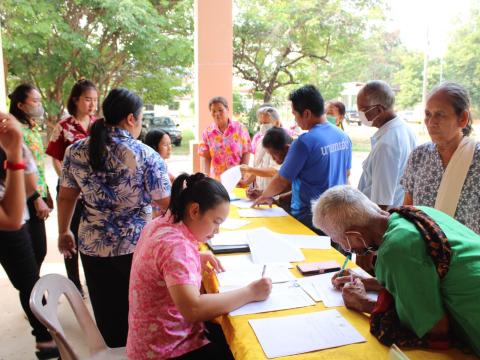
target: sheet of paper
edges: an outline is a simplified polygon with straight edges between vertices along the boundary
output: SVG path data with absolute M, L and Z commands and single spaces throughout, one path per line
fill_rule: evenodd
M 248 239 L 247 235 L 250 230 L 239 230 L 237 231 L 233 231 L 218 233 L 210 240 L 212 244 L 216 246 L 221 245 L 248 245 Z
M 252 265 L 234 269 L 228 270 L 216 274 L 219 284 L 219 288 L 220 292 L 230 291 L 247 285 L 261 278 L 263 270 L 263 265 L 252 264 Z M 273 283 L 283 283 L 295 280 L 295 278 L 288 268 L 276 265 L 266 265 L 265 270 L 266 270 L 264 276 L 270 278 Z
M 250 200 L 244 199 L 241 199 L 233 201 L 230 204 L 238 208 L 248 209 L 249 207 L 250 209 L 253 204 L 255 202 Z
M 336 289 L 331 282 L 334 273 L 328 273 L 301 278 L 297 280 L 300 286 L 316 301 L 322 301 L 325 307 L 330 307 L 345 306 L 343 299 L 341 290 Z M 367 292 L 367 296 L 372 300 L 376 301 L 378 297 L 378 293 L 372 292 Z
M 324 349 L 342 346 L 366 341 L 364 337 L 336 310 L 325 310 L 325 311 L 289 316 L 248 320 L 255 333 L 267 357 L 272 358 L 297 354 Z
M 234 316 L 282 310 L 303 307 L 315 305 L 315 303 L 302 289 L 296 282 L 277 284 L 272 285 L 272 291 L 270 295 L 266 300 L 247 304 L 231 312 L 230 315 Z
M 331 245 L 330 237 L 325 236 L 311 235 L 303 235 L 283 234 L 279 234 L 280 238 L 284 240 L 293 246 L 298 248 L 315 249 L 330 249 Z
M 277 207 L 272 207 L 274 208 L 259 208 L 241 209 L 237 210 L 240 217 L 248 218 L 277 217 L 284 217 L 289 215 L 286 211 L 281 208 Z
M 229 270 L 236 269 L 248 266 L 254 265 L 251 254 L 239 254 L 237 255 L 225 255 L 217 256 L 225 270 Z M 294 267 L 291 263 L 285 262 L 281 263 L 270 263 L 266 265 L 281 266 L 290 269 Z M 262 266 L 266 264 L 256 264 Z
M 231 202 L 239 200 L 240 198 L 232 191 L 233 192 L 229 192 L 229 197 Z
M 304 256 L 300 249 L 292 246 L 277 236 L 277 234 L 265 228 L 252 229 L 252 230 L 248 235 L 250 249 L 253 262 L 257 264 L 273 263 L 277 262 L 295 262 L 304 261 Z
M 222 184 L 226 189 L 229 194 L 232 193 L 237 184 L 241 179 L 242 175 L 241 176 L 240 166 L 236 166 L 229 169 L 228 169 L 220 175 L 220 179 Z
M 235 230 L 240 228 L 248 224 L 250 224 L 250 221 L 248 220 L 241 219 L 227 218 L 220 226 L 220 228 L 230 230 Z

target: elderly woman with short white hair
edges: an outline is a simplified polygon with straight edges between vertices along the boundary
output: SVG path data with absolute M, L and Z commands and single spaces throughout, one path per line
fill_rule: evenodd
M 279 112 L 269 104 L 264 104 L 258 109 L 256 114 L 259 124 L 259 130 L 252 138 L 252 152 L 254 155 L 253 167 L 245 164 L 239 166 L 244 178 L 243 185 L 250 185 L 247 191 L 247 196 L 253 199 L 259 196 L 268 185 L 272 179 L 278 172 L 280 165 L 275 162 L 271 156 L 262 145 L 262 140 L 269 129 L 276 127 L 281 127 Z
M 480 177 L 480 144 L 469 136 L 472 130 L 472 120 L 469 108 L 471 104 L 467 90 L 457 83 L 446 82 L 433 89 L 428 97 L 425 109 L 425 124 L 432 141 L 417 147 L 411 154 L 401 182 L 406 192 L 404 205 L 421 205 L 433 207 L 446 213 L 476 232 L 480 233 Z
M 480 236 L 449 216 L 433 208 L 406 206 L 392 209 L 388 212 L 382 210 L 357 189 L 344 185 L 334 187 L 324 192 L 313 206 L 313 225 L 327 234 L 346 251 L 361 254 L 376 252 L 377 256 L 375 267 L 376 279 L 364 279 L 348 271 L 336 274 L 332 280 L 334 286 L 341 289 L 346 306 L 357 311 L 371 313 L 370 332 L 384 344 L 411 347 L 428 347 L 444 349 L 457 340 L 470 345 L 476 354 L 480 355 L 480 264 Z M 366 290 L 381 290 L 376 304 L 367 297 Z M 355 278 L 351 282 L 350 274 Z

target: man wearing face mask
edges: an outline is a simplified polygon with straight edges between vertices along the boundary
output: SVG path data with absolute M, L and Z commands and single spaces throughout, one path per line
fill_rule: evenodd
M 335 287 L 341 289 L 345 304 L 348 308 L 362 312 L 371 313 L 370 332 L 385 344 L 395 343 L 399 346 L 414 346 L 445 348 L 451 344 L 453 338 L 469 344 L 476 354 L 480 355 L 480 266 L 480 236 L 449 216 L 433 208 L 406 206 L 391 209 L 386 213 L 359 191 L 349 186 L 337 186 L 326 191 L 313 206 L 313 224 L 322 230 L 347 251 L 362 254 L 374 251 L 378 255 L 375 267 L 376 278 L 365 279 L 347 270 L 334 276 L 332 282 Z M 368 291 L 380 291 L 377 302 L 368 299 L 366 293 Z
M 402 205 L 405 191 L 400 184 L 400 179 L 404 172 L 410 153 L 416 146 L 416 137 L 408 125 L 396 115 L 393 108 L 395 99 L 394 93 L 388 84 L 378 79 L 367 83 L 359 92 L 357 96 L 357 105 L 362 125 L 379 128 L 377 132 L 371 137 L 371 151 L 363 164 L 363 170 L 358 187 L 369 199 L 385 210 L 391 207 Z M 365 257 L 359 256 L 356 263 L 369 272 L 373 271 L 372 256 Z
M 375 127 L 379 130 L 371 137 L 371 151 L 363 165 L 363 172 L 358 187 L 368 198 L 385 210 L 393 206 L 399 206 L 403 204 L 404 192 L 400 185 L 400 178 L 404 171 L 410 153 L 416 146 L 416 139 L 414 133 L 406 123 L 396 115 L 393 109 L 395 98 L 393 91 L 386 82 L 375 80 L 367 83 L 359 92 L 357 96 L 357 105 L 362 125 Z

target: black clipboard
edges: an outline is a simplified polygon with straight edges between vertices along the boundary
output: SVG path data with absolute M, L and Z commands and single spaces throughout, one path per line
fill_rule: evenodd
M 213 245 L 210 240 L 207 240 L 207 245 L 211 250 L 214 254 L 228 254 L 233 253 L 250 252 L 249 246 L 247 244 L 243 245 Z

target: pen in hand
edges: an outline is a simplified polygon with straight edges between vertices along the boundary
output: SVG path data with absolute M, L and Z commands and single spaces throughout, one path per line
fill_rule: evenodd
M 265 275 L 266 269 L 266 265 L 264 265 L 263 268 L 261 277 L 263 278 Z
M 351 258 L 351 253 L 349 253 L 346 257 L 344 262 L 339 273 L 340 276 L 342 276 L 346 266 L 348 262 Z

